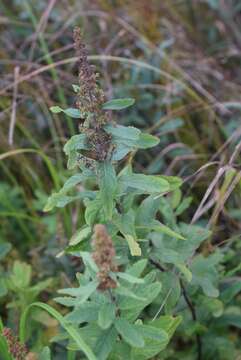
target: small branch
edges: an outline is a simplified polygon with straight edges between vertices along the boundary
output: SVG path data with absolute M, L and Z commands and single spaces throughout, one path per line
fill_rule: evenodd
M 10 123 L 9 130 L 8 142 L 10 146 L 13 145 L 13 137 L 16 120 L 16 116 L 17 100 L 18 86 L 18 82 L 20 67 L 18 66 L 17 65 L 14 69 L 14 82 L 13 97 L 12 110 Z
M 183 296 L 191 313 L 193 321 L 197 322 L 197 317 L 195 308 L 193 304 L 188 296 L 186 289 L 181 279 L 179 280 L 180 284 L 183 294 Z M 199 334 L 196 334 L 197 350 L 198 353 L 197 360 L 201 360 L 202 358 L 202 345 L 201 338 Z

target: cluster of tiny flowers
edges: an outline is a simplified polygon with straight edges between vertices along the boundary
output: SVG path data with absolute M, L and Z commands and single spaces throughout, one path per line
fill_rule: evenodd
M 13 334 L 11 329 L 7 328 L 4 328 L 2 331 L 2 335 L 4 336 L 6 340 L 8 345 L 9 351 L 13 356 L 15 360 L 25 360 L 27 355 L 27 350 L 25 345 L 20 343 L 17 339 Z
M 74 44 L 77 55 L 79 59 L 78 61 L 79 65 L 79 91 L 78 95 L 77 106 L 84 115 L 89 127 L 94 129 L 102 127 L 108 120 L 107 114 L 102 110 L 102 105 L 105 101 L 104 91 L 98 86 L 97 81 L 98 75 L 95 71 L 95 66 L 89 64 L 88 60 L 88 56 L 87 52 L 86 47 L 82 39 L 80 28 L 75 27 L 74 32 Z
M 92 246 L 94 251 L 92 255 L 95 262 L 99 269 L 98 276 L 99 281 L 99 285 L 98 289 L 103 291 L 109 289 L 118 287 L 116 283 L 109 275 L 110 272 L 117 272 L 118 268 L 114 262 L 115 255 L 115 251 L 111 237 L 108 234 L 105 226 L 101 224 L 97 224 L 94 228 L 94 233 L 92 242 Z

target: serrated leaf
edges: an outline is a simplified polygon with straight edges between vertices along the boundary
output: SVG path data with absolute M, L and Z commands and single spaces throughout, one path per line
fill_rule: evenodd
M 117 318 L 114 323 L 115 327 L 118 332 L 122 337 L 124 341 L 128 343 L 130 345 L 136 347 L 144 347 L 145 343 L 143 338 L 136 328 L 135 327 L 135 326 L 128 322 L 126 319 L 122 318 Z
M 135 103 L 135 99 L 131 98 L 123 98 L 121 99 L 114 99 L 106 102 L 102 105 L 102 109 L 107 110 L 121 110 L 131 106 Z
M 114 320 L 116 316 L 116 308 L 114 303 L 106 303 L 101 306 L 101 307 L 98 314 L 98 325 L 103 329 L 107 329 L 110 327 Z

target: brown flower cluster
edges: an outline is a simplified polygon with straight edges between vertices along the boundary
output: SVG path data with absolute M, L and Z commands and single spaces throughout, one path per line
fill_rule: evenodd
M 78 95 L 77 106 L 80 110 L 85 116 L 87 126 L 94 129 L 102 127 L 108 120 L 107 114 L 101 109 L 102 105 L 105 101 L 104 91 L 98 86 L 97 81 L 98 75 L 95 71 L 95 66 L 89 64 L 87 56 L 88 56 L 87 52 L 86 47 L 82 39 L 80 28 L 75 27 L 74 32 L 74 44 L 77 55 L 79 59 L 79 85 L 80 87 Z
M 27 350 L 25 345 L 20 343 L 17 339 L 18 338 L 14 336 L 11 329 L 7 328 L 5 328 L 2 330 L 2 334 L 5 338 L 7 342 L 9 350 L 9 352 L 13 355 L 14 359 L 19 360 L 25 360 L 27 355 Z
M 105 226 L 101 224 L 97 224 L 94 228 L 94 233 L 92 242 L 92 246 L 94 251 L 92 255 L 95 262 L 99 269 L 98 276 L 100 283 L 98 288 L 103 291 L 109 289 L 118 287 L 116 283 L 109 275 L 110 272 L 117 272 L 118 270 L 117 266 L 114 262 L 115 255 L 115 251 L 111 237 L 108 234 Z

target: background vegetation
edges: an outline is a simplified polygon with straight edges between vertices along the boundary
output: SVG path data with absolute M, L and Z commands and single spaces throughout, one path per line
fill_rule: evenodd
M 160 138 L 160 144 L 153 149 L 139 151 L 132 162 L 136 172 L 181 176 L 184 181 L 181 192 L 176 194 L 176 214 L 178 221 L 199 225 L 211 232 L 198 251 L 204 256 L 211 256 L 206 276 L 213 275 L 221 296 L 210 299 L 200 295 L 187 294 L 179 284 L 172 298 L 171 311 L 175 314 L 182 314 L 184 320 L 178 328 L 170 344 L 159 359 L 197 359 L 197 348 L 202 346 L 202 359 L 239 359 L 241 352 L 239 339 L 241 323 L 240 293 L 241 217 L 240 203 L 241 187 L 240 157 L 241 143 L 241 82 L 241 25 L 241 2 L 237 0 L 176 1 L 164 0 L 113 1 L 101 0 L 86 1 L 62 0 L 14 0 L 10 2 L 2 0 L 0 6 L 1 55 L 0 60 L 1 77 L 0 102 L 0 175 L 0 314 L 4 324 L 17 332 L 21 312 L 34 300 L 39 299 L 56 307 L 52 299 L 56 290 L 73 284 L 75 274 L 81 267 L 80 260 L 70 256 L 56 256 L 64 249 L 73 233 L 84 223 L 84 207 L 80 203 L 68 205 L 65 209 L 44 213 L 43 208 L 52 190 L 59 190 L 70 173 L 66 168 L 66 157 L 62 150 L 67 138 L 78 131 L 77 121 L 63 114 L 51 114 L 49 108 L 56 104 L 64 108 L 75 105 L 75 96 L 71 85 L 77 83 L 76 61 L 72 38 L 73 26 L 78 25 L 83 29 L 90 56 L 101 74 L 101 82 L 107 98 L 134 97 L 137 105 L 121 113 L 118 124 L 135 126 Z M 58 331 L 58 323 L 45 313 L 38 311 L 33 313 L 32 327 L 35 333 L 35 343 L 31 345 L 34 352 L 47 343 Z M 54 345 L 56 359 L 66 358 L 60 344 Z M 187 304 L 177 300 L 180 294 Z M 171 219 L 164 213 L 167 223 Z

